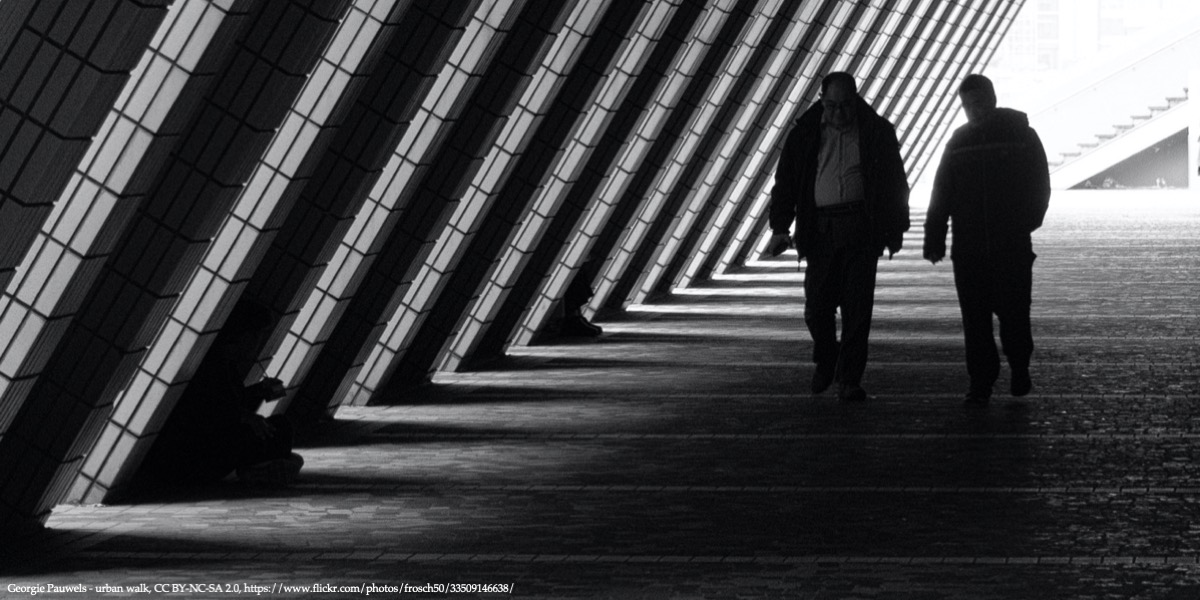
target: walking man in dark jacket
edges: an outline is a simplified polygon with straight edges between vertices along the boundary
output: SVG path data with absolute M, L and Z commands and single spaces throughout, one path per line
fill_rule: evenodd
M 992 314 L 998 317 L 1001 343 L 1011 371 L 1010 385 L 1012 396 L 1025 396 L 1032 388 L 1029 366 L 1033 348 L 1030 318 L 1033 261 L 1031 233 L 1041 226 L 1050 198 L 1048 166 L 1043 146 L 1024 113 L 1006 108 L 998 108 L 993 85 L 985 76 L 974 74 L 966 77 L 957 91 L 969 122 L 954 132 L 938 168 L 925 223 L 924 257 L 935 264 L 946 255 L 947 220 L 953 223 L 953 269 L 962 317 L 970 384 L 965 403 L 977 405 L 987 404 L 1001 367 L 992 332 Z
M 768 245 L 776 255 L 788 245 L 790 228 L 795 224 L 794 244 L 800 258 L 807 261 L 804 278 L 805 321 L 812 338 L 815 369 L 810 390 L 816 395 L 836 382 L 840 400 L 861 401 L 869 398 L 860 383 L 866 366 L 878 259 L 886 248 L 890 257 L 901 249 L 904 232 L 909 228 L 908 183 L 893 125 L 876 113 L 858 94 L 855 80 L 847 73 L 835 71 L 822 80 L 821 100 L 803 113 L 785 141 L 770 200 L 770 225 L 774 233 Z M 841 342 L 837 340 L 837 309 L 842 315 Z

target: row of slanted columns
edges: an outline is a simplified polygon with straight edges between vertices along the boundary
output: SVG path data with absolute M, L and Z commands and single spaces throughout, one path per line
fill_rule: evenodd
M 765 229 L 763 207 L 780 146 L 792 120 L 818 95 L 821 74 L 840 69 L 858 74 L 866 99 L 898 125 L 911 175 L 925 164 L 952 116 L 954 82 L 986 60 L 1019 6 L 1010 2 L 735 0 L 564 1 L 191 0 L 83 3 L 66 0 L 6 0 L 0 7 L 0 145 L 0 228 L 0 528 L 36 528 L 57 502 L 113 500 L 129 482 L 231 313 L 241 306 L 266 306 L 277 324 L 256 350 L 260 360 L 250 379 L 266 375 L 283 379 L 288 395 L 262 409 L 316 428 L 342 404 L 395 403 L 439 369 L 459 370 L 535 340 L 551 325 L 557 300 L 584 263 L 596 266 L 590 311 L 617 311 L 722 271 L 753 253 Z

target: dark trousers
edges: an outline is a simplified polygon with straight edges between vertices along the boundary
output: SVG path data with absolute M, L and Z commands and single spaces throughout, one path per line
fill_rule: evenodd
M 1036 255 L 1027 247 L 1001 253 L 981 254 L 955 253 L 952 260 L 964 331 L 967 367 L 972 390 L 988 392 L 998 377 L 1000 362 L 993 335 L 993 314 L 999 322 L 1001 345 L 1010 367 L 1014 369 L 1027 369 L 1034 348 L 1030 317 L 1032 280 L 1032 266 Z
M 813 359 L 820 369 L 834 365 L 834 380 L 840 384 L 856 385 L 861 382 L 868 356 L 868 343 L 873 307 L 878 257 L 878 250 L 870 245 L 869 228 L 862 212 L 819 213 L 814 241 L 806 256 L 807 263 L 804 280 L 805 300 L 804 318 L 814 344 Z M 841 342 L 837 335 L 837 311 L 841 312 Z

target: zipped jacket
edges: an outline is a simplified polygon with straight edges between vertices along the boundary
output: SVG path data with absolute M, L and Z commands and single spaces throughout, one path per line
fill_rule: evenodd
M 998 253 L 1031 251 L 1031 233 L 1041 226 L 1049 204 L 1050 184 L 1046 155 L 1038 135 L 1029 125 L 1026 113 L 1006 108 L 997 108 L 981 122 L 967 124 L 957 129 L 948 143 L 938 168 L 924 226 L 926 251 L 945 255 L 948 222 L 953 222 L 952 249 L 956 257 L 991 255 Z
M 909 188 L 894 126 L 878 114 L 861 97 L 857 97 L 856 119 L 859 135 L 860 162 L 862 167 L 866 215 L 870 226 L 871 242 L 881 255 L 885 248 L 894 253 L 901 249 L 904 233 L 910 226 L 908 201 Z M 785 142 L 778 166 L 770 200 L 769 219 L 773 233 L 789 233 L 795 224 L 794 242 L 803 257 L 811 252 L 816 226 L 815 187 L 823 109 L 821 103 L 816 103 L 800 116 Z

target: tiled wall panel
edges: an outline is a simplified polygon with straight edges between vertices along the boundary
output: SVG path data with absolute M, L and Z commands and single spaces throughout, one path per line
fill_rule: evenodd
M 497 43 L 487 54 L 493 58 L 488 70 L 479 77 L 474 91 L 462 104 L 462 114 L 447 130 L 447 154 L 435 157 L 427 178 L 415 181 L 398 234 L 393 234 L 385 246 L 376 273 L 369 274 L 364 286 L 372 285 L 371 295 L 383 296 L 395 303 L 391 313 L 381 311 L 373 316 L 382 329 L 357 377 L 341 398 L 355 403 L 370 399 L 382 402 L 390 401 L 389 388 L 392 377 L 405 377 L 404 364 L 407 334 L 423 322 L 421 311 L 402 308 L 416 304 L 428 306 L 435 289 L 445 289 L 438 271 L 457 261 L 467 232 L 453 223 L 474 220 L 485 207 L 482 201 L 500 181 L 509 178 L 513 155 L 501 149 L 529 133 L 506 127 L 534 114 L 518 110 L 518 103 L 535 82 L 532 76 L 547 57 L 575 3 L 557 3 L 553 7 L 525 5 L 520 18 L 504 29 L 492 30 L 489 34 Z M 369 298 L 362 294 L 351 303 L 367 303 Z M 498 149 L 491 162 L 486 159 L 493 149 Z M 549 71 L 550 82 L 559 76 Z M 532 94 L 540 93 L 535 85 Z M 539 97 L 537 106 L 546 100 Z
M 625 144 L 644 118 L 644 109 L 666 84 L 676 56 L 686 48 L 688 34 L 703 15 L 703 6 L 696 2 L 675 3 L 655 2 L 645 13 L 586 117 L 582 134 L 566 149 L 567 158 L 523 227 L 529 234 L 518 235 L 518 245 L 509 248 L 501 261 L 502 266 L 485 295 L 500 295 L 503 299 L 491 315 L 481 315 L 480 322 L 485 324 L 475 340 L 456 339 L 456 346 L 473 346 L 474 357 L 496 357 L 511 343 L 528 344 L 543 328 L 568 279 L 587 257 L 589 237 L 581 240 L 576 234 L 625 148 Z
M 303 419 L 322 413 L 326 400 L 309 405 L 309 386 L 322 387 L 332 375 L 325 371 L 311 373 L 312 362 L 325 350 L 332 331 L 353 332 L 358 324 L 357 315 L 344 313 L 369 262 L 378 252 L 374 236 L 397 222 L 386 213 L 397 200 L 396 187 L 424 156 L 413 148 L 413 140 L 427 139 L 433 128 L 422 103 L 443 104 L 456 93 L 434 83 L 443 71 L 479 2 L 451 3 L 423 0 L 408 5 L 386 38 L 379 38 L 381 57 L 367 75 L 363 89 L 298 200 L 250 282 L 245 298 L 271 306 L 284 317 L 260 355 L 268 373 L 283 380 L 291 393 L 272 410 L 293 413 Z M 341 358 L 348 353 L 344 344 L 331 352 Z
M 698 120 L 706 121 L 711 112 L 702 108 L 703 99 L 715 91 L 727 91 L 727 87 L 718 85 L 723 64 L 737 53 L 738 43 L 758 7 L 758 2 L 749 0 L 710 3 L 697 31 L 677 65 L 665 93 L 655 100 L 646 123 L 638 133 L 637 142 L 617 168 L 628 173 L 627 181 L 619 189 L 609 209 L 595 214 L 604 220 L 596 234 L 590 251 L 607 259 L 594 285 L 595 296 L 590 303 L 617 311 L 623 308 L 625 300 L 619 285 L 621 278 L 631 265 L 636 269 L 633 252 L 661 206 L 663 198 L 654 196 L 653 190 L 669 188 L 679 175 L 681 164 L 671 158 L 679 153 L 689 157 L 697 141 L 691 125 Z
M 528 246 L 533 240 L 518 242 L 518 227 L 523 221 L 540 216 L 535 214 L 536 199 L 550 178 L 552 167 L 572 158 L 557 151 L 579 131 L 584 110 L 592 103 L 606 74 L 610 71 L 630 27 L 640 18 L 637 4 L 590 2 L 578 5 L 549 52 L 556 59 L 540 68 L 519 107 L 523 114 L 541 113 L 535 118 L 510 118 L 511 132 L 502 133 L 501 140 L 524 129 L 529 133 L 502 186 L 468 201 L 488 203 L 488 210 L 476 213 L 472 231 L 464 233 L 469 243 L 458 252 L 459 264 L 451 272 L 425 323 L 411 334 L 410 348 L 393 380 L 402 386 L 404 382 L 424 380 L 449 356 L 450 361 L 458 364 L 469 356 L 453 353 L 452 342 L 456 336 L 474 337 L 484 324 L 473 322 L 471 314 L 491 312 L 501 296 L 481 293 L 488 281 L 502 275 L 500 268 L 501 252 L 515 245 Z M 492 175 L 484 172 L 485 183 Z
M 779 18 L 780 2 L 770 1 L 756 5 L 730 43 L 732 50 L 714 67 L 712 88 L 697 105 L 698 110 L 677 151 L 669 159 L 671 165 L 651 191 L 621 248 L 630 254 L 629 265 L 610 291 L 610 295 L 623 299 L 623 304 L 642 302 L 661 274 L 663 265 L 678 248 L 680 239 L 671 234 L 691 220 L 683 205 L 708 191 L 702 180 L 705 171 L 712 168 L 716 150 L 729 133 L 730 124 L 736 113 L 746 109 L 747 94 L 758 79 L 763 59 L 770 51 L 763 37 L 783 28 L 790 19 Z
M 5 235 L 0 236 L 0 288 L 6 288 L 20 261 L 32 244 L 59 196 L 64 192 L 86 150 L 166 13 L 165 2 L 135 2 L 131 1 L 86 3 L 69 0 L 8 0 L 0 6 L 0 208 Z M 0 411 L 0 432 L 3 428 L 5 411 Z
M 104 430 L 85 464 L 69 496 L 86 502 L 103 500 L 111 489 L 129 482 L 175 403 L 223 323 L 227 308 L 235 303 L 278 228 L 304 187 L 312 182 L 321 157 L 328 152 L 333 135 L 345 122 L 363 88 L 364 73 L 372 72 L 403 11 L 395 2 L 374 0 L 357 0 L 346 14 L 321 59 L 303 87 L 229 214 L 225 218 L 199 266 L 187 283 L 169 317 L 169 323 L 159 331 L 131 383 L 119 397 Z
M 791 49 L 783 85 L 777 91 L 776 107 L 766 117 L 766 132 L 755 147 L 758 169 L 750 169 L 738 174 L 739 181 L 730 197 L 732 205 L 729 226 L 723 230 L 715 243 L 715 251 L 697 267 L 697 277 L 704 279 L 733 265 L 741 265 L 750 250 L 750 237 L 758 234 L 765 225 L 765 192 L 772 181 L 783 138 L 804 106 L 815 96 L 819 80 L 808 74 L 823 72 L 832 55 L 818 49 L 818 42 L 839 4 L 836 0 L 829 0 L 819 3 L 804 3 L 797 18 L 802 27 L 795 37 L 788 38 L 784 46 Z
M 164 162 L 162 152 L 149 156 L 149 162 L 127 164 L 118 159 L 102 181 L 118 189 L 130 184 L 145 196 L 129 201 L 137 207 L 126 212 L 109 234 L 116 240 L 94 280 L 77 283 L 85 300 L 49 356 L 29 394 L 0 443 L 0 473 L 7 464 L 35 465 L 36 484 L 11 478 L 0 482 L 0 494 L 8 505 L 33 515 L 44 515 L 64 495 L 86 450 L 90 449 L 117 395 L 124 389 L 186 281 L 197 266 L 217 227 L 253 168 L 346 4 L 338 2 L 277 2 L 252 5 L 245 14 L 221 13 L 214 23 L 203 20 L 216 5 L 201 5 L 192 28 L 214 35 L 202 52 L 188 53 L 185 45 L 177 56 L 201 73 L 219 65 L 223 69 L 199 85 L 199 102 L 174 142 L 173 151 Z M 134 139 L 121 150 L 144 155 L 145 146 Z M 190 16 L 186 6 L 180 8 L 175 26 Z M 173 52 L 173 38 L 163 35 L 164 50 Z M 51 415 L 62 424 L 57 429 L 44 426 Z M 97 153 L 97 162 L 104 163 L 112 153 Z M 136 112 L 139 95 L 128 94 Z

